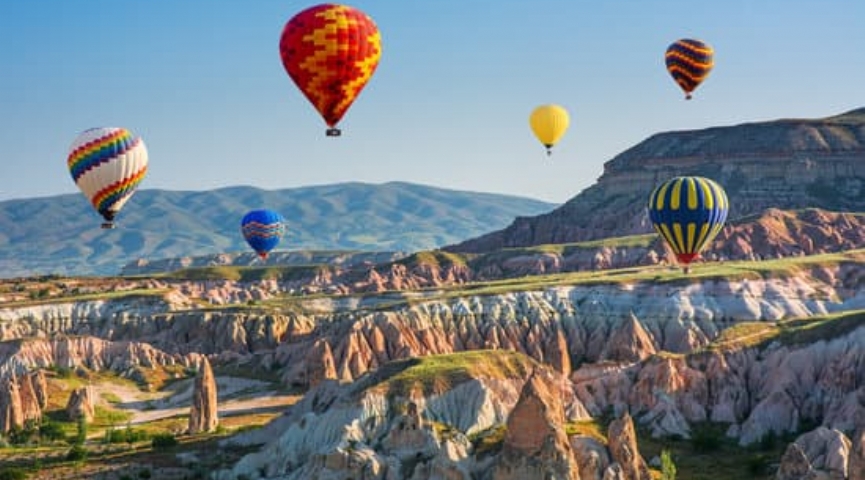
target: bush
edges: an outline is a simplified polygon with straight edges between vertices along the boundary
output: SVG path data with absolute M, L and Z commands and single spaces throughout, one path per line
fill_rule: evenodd
M 49 420 L 45 418 L 39 428 L 39 435 L 42 440 L 55 441 L 65 440 L 66 436 L 62 426 L 59 422 Z
M 73 442 L 77 445 L 83 445 L 85 442 L 87 437 L 88 427 L 86 419 L 82 416 L 77 419 L 77 430 L 76 435 Z
M 691 438 L 691 445 L 695 452 L 702 453 L 707 453 L 715 451 L 721 447 L 722 441 L 722 435 L 719 430 L 703 427 L 705 428 L 695 428 Z
M 23 469 L 18 467 L 5 467 L 0 469 L 0 480 L 25 480 L 28 476 L 27 472 Z
M 768 451 L 773 450 L 777 446 L 778 442 L 778 435 L 772 430 L 770 430 L 761 437 L 758 448 L 762 451 Z
M 756 454 L 749 457 L 747 461 L 748 470 L 751 474 L 755 476 L 762 475 L 766 474 L 770 464 L 769 459 L 766 455 Z
M 170 448 L 176 446 L 178 442 L 174 435 L 170 434 L 157 434 L 152 437 L 152 447 L 155 449 L 165 449 Z
M 66 460 L 71 461 L 83 461 L 87 459 L 88 453 L 87 449 L 79 444 L 75 444 L 69 451 L 66 456 Z
M 676 480 L 677 469 L 671 457 L 670 451 L 666 449 L 663 449 L 660 456 L 661 464 L 662 476 L 662 480 Z
M 126 443 L 131 444 L 142 441 L 146 441 L 149 437 L 146 431 L 139 429 L 135 429 L 128 427 L 124 429 L 107 430 L 105 433 L 105 443 L 111 444 L 118 443 Z

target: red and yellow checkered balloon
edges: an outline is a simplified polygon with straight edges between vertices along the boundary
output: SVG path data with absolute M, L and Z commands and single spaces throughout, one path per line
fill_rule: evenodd
M 280 52 L 283 64 L 289 76 L 321 115 L 330 128 L 329 134 L 339 134 L 335 127 L 372 76 L 378 64 L 381 53 L 380 34 L 373 20 L 360 10 L 348 6 L 332 4 L 324 4 L 311 7 L 297 14 L 285 24 L 280 41 Z

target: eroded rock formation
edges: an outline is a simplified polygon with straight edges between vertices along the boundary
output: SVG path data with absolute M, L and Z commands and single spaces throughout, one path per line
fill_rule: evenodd
M 188 426 L 188 433 L 193 434 L 212 432 L 218 427 L 218 421 L 217 386 L 212 368 L 209 361 L 206 357 L 202 357 L 198 367 L 198 371 L 195 377 Z
M 492 472 L 492 480 L 514 480 L 530 478 L 547 478 L 559 480 L 580 480 L 579 469 L 570 443 L 563 429 L 565 421 L 564 410 L 559 396 L 560 392 L 552 386 L 553 380 L 539 370 L 531 376 L 523 387 L 519 400 L 510 413 L 507 422 L 507 432 L 502 450 Z
M 87 422 L 91 422 L 94 418 L 95 414 L 96 398 L 94 389 L 89 386 L 74 389 L 71 393 L 65 409 L 67 417 L 70 421 L 75 421 L 83 418 Z

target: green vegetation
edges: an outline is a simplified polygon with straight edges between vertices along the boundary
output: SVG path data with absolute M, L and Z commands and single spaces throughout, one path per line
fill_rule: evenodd
M 27 478 L 28 474 L 26 470 L 22 468 L 16 467 L 2 467 L 0 470 L 0 480 L 24 480 Z
M 605 444 L 608 440 L 604 431 L 604 426 L 598 421 L 594 419 L 576 422 L 568 422 L 565 426 L 565 431 L 568 436 L 578 435 L 591 437 Z
M 746 348 L 756 346 L 768 339 L 776 337 L 780 330 L 774 323 L 755 321 L 750 321 L 746 322 L 739 322 L 723 330 L 717 339 L 708 347 L 712 349 L 727 348 Z
M 677 469 L 673 461 L 669 450 L 663 449 L 660 454 L 661 466 L 662 480 L 676 480 Z
M 785 345 L 807 344 L 822 340 L 827 340 L 845 335 L 865 324 L 865 310 L 843 312 L 821 316 L 790 320 L 779 323 L 780 331 L 776 339 Z
M 424 300 L 443 298 L 457 298 L 472 295 L 493 295 L 512 292 L 537 290 L 561 286 L 578 285 L 613 284 L 646 282 L 687 284 L 716 279 L 732 280 L 782 278 L 798 274 L 807 269 L 849 263 L 865 263 L 865 250 L 853 250 L 847 252 L 801 257 L 792 257 L 760 261 L 710 262 L 693 264 L 690 274 L 685 274 L 677 267 L 652 266 L 593 271 L 586 271 L 528 276 L 440 288 L 442 292 L 439 296 L 424 297 Z
M 373 374 L 371 382 L 379 388 L 385 388 L 389 393 L 402 395 L 408 393 L 412 388 L 421 387 L 426 394 L 443 392 L 469 379 L 481 376 L 499 378 L 525 377 L 532 368 L 532 359 L 516 352 L 500 350 L 476 350 L 449 354 L 427 356 L 392 362 L 381 367 Z
M 286 266 L 286 265 L 253 267 L 249 266 L 218 266 L 187 268 L 164 274 L 155 275 L 155 277 L 177 280 L 189 280 L 193 281 L 212 280 L 222 280 L 248 282 L 252 282 L 272 279 L 282 281 L 289 281 L 310 278 L 318 274 L 327 272 L 331 267 L 320 264 Z
M 482 458 L 487 455 L 492 455 L 496 454 L 500 451 L 507 433 L 507 428 L 506 424 L 499 424 L 490 428 L 469 436 L 468 440 L 472 443 L 475 454 L 478 458 Z
M 169 449 L 178 445 L 178 441 L 176 437 L 172 434 L 163 433 L 152 436 L 152 447 L 155 449 Z
M 100 300 L 110 300 L 160 297 L 166 294 L 170 290 L 166 289 L 132 289 L 134 290 L 113 291 L 109 291 L 81 294 L 60 295 L 38 294 L 26 300 L 13 301 L 4 303 L 4 307 L 10 308 L 58 303 L 80 302 Z
M 785 320 L 780 322 L 743 322 L 732 326 L 724 330 L 719 337 L 706 348 L 711 349 L 738 348 L 756 347 L 774 342 L 779 342 L 784 345 L 797 345 L 808 344 L 823 340 L 829 340 L 848 334 L 865 323 L 865 310 L 854 310 L 830 314 Z
M 445 268 L 453 266 L 464 267 L 468 264 L 465 256 L 461 254 L 448 252 L 440 250 L 430 250 L 415 253 L 392 263 L 397 264 L 402 264 L 411 267 L 423 265 L 428 266 Z
M 642 456 L 647 460 L 661 455 L 664 451 L 668 452 L 671 461 L 675 459 L 676 478 L 692 480 L 719 480 L 740 479 L 769 480 L 775 478 L 767 468 L 771 459 L 779 459 L 782 453 L 781 441 L 771 449 L 750 448 L 740 447 L 734 439 L 726 437 L 725 433 L 727 425 L 722 424 L 704 423 L 692 425 L 694 434 L 700 438 L 688 440 L 679 438 L 652 438 L 649 433 L 638 428 L 638 442 Z M 664 478 L 661 470 L 659 478 Z

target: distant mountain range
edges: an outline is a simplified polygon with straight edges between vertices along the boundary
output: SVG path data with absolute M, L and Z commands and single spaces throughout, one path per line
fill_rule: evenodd
M 247 211 L 257 208 L 269 208 L 279 211 L 288 221 L 288 233 L 276 250 L 411 251 L 430 249 L 457 242 L 502 228 L 519 216 L 534 215 L 553 209 L 555 204 L 517 196 L 451 190 L 407 183 L 394 182 L 382 184 L 348 183 L 277 190 L 239 186 L 207 191 L 181 191 L 143 190 L 138 192 L 117 217 L 117 229 L 100 230 L 100 219 L 80 193 L 0 202 L 0 277 L 7 278 L 37 274 L 116 275 L 126 264 L 142 258 L 149 260 L 230 252 L 245 252 L 249 249 L 240 233 L 240 220 Z
M 695 130 L 658 133 L 618 155 L 604 165 L 604 172 L 597 182 L 555 210 L 532 217 L 520 217 L 505 229 L 445 249 L 460 252 L 486 252 L 503 248 L 588 241 L 652 232 L 645 208 L 649 195 L 657 185 L 675 176 L 698 175 L 714 179 L 724 187 L 730 200 L 730 221 L 760 213 L 769 208 L 788 210 L 815 208 L 838 212 L 865 212 L 865 107 L 838 115 L 820 119 L 785 119 Z

